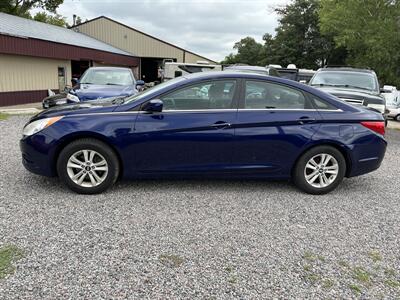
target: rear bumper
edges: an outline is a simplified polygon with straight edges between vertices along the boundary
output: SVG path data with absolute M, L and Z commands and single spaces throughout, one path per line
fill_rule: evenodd
M 20 148 L 22 156 L 22 163 L 25 168 L 29 171 L 36 174 L 49 177 L 53 177 L 57 175 L 55 169 L 55 165 L 52 159 L 53 157 L 53 150 L 54 148 L 52 144 L 53 139 L 41 133 L 36 134 L 28 137 L 23 137 L 20 141 Z
M 380 136 L 376 135 L 374 139 L 367 143 L 358 144 L 352 145 L 352 149 L 350 152 L 351 163 L 351 167 L 346 177 L 352 177 L 361 175 L 369 173 L 376 170 L 380 167 L 385 155 L 387 144 L 386 140 Z

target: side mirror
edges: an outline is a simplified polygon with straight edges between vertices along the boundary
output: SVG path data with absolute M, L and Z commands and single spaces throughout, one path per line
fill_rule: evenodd
M 79 78 L 72 78 L 71 81 L 72 85 L 74 86 L 78 84 L 79 82 Z
M 145 85 L 145 82 L 142 80 L 137 80 L 136 82 L 136 86 L 141 86 Z
M 159 99 L 155 99 L 151 100 L 144 105 L 142 110 L 144 111 L 151 112 L 161 112 L 163 108 L 163 101 Z

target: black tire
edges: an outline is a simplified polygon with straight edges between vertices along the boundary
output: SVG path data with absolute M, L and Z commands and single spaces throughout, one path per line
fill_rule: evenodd
M 296 186 L 300 189 L 307 193 L 311 194 L 318 195 L 326 194 L 337 188 L 337 187 L 342 181 L 346 173 L 346 162 L 344 157 L 340 151 L 333 147 L 329 146 L 318 146 L 309 150 L 302 155 L 298 160 L 294 169 L 293 174 L 293 180 Z M 338 168 L 338 172 L 337 176 L 328 186 L 324 187 L 315 187 L 308 183 L 306 179 L 305 172 L 306 165 L 309 161 L 312 158 L 320 154 L 328 154 L 335 158 L 337 162 Z
M 398 115 L 393 119 L 396 121 L 400 122 L 400 115 Z
M 74 141 L 67 145 L 61 152 L 57 161 L 57 168 L 58 176 L 65 185 L 73 191 L 82 194 L 95 194 L 102 193 L 113 185 L 117 180 L 119 173 L 119 162 L 116 154 L 108 145 L 96 139 L 87 138 Z M 108 171 L 103 181 L 98 186 L 86 187 L 82 186 L 74 182 L 69 175 L 67 168 L 68 161 L 73 154 L 83 150 L 92 150 L 97 152 L 104 158 L 107 163 Z

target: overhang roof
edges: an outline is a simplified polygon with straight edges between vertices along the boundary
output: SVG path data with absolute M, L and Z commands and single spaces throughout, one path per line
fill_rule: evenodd
M 3 13 L 0 13 L 0 35 L 6 35 L 25 39 L 30 38 L 57 43 L 86 48 L 122 55 L 130 56 L 134 56 L 134 54 L 129 53 L 108 44 L 86 35 L 63 27 L 48 24 L 20 17 Z

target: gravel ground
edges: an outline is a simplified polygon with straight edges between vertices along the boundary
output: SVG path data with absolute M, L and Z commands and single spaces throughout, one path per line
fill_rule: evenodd
M 0 281 L 0 299 L 184 299 L 253 299 L 258 298 L 301 299 L 330 298 L 391 299 L 400 298 L 400 206 L 398 194 L 398 171 L 400 167 L 400 131 L 388 132 L 389 148 L 382 167 L 377 171 L 362 177 L 345 180 L 335 192 L 324 196 L 312 196 L 301 193 L 290 184 L 282 182 L 238 181 L 143 181 L 118 183 L 116 187 L 103 195 L 81 196 L 68 191 L 55 179 L 44 178 L 28 173 L 21 164 L 18 142 L 26 117 L 13 117 L 6 121 L 0 121 L 0 246 L 15 245 L 24 250 L 24 257 L 15 263 L 16 271 Z

